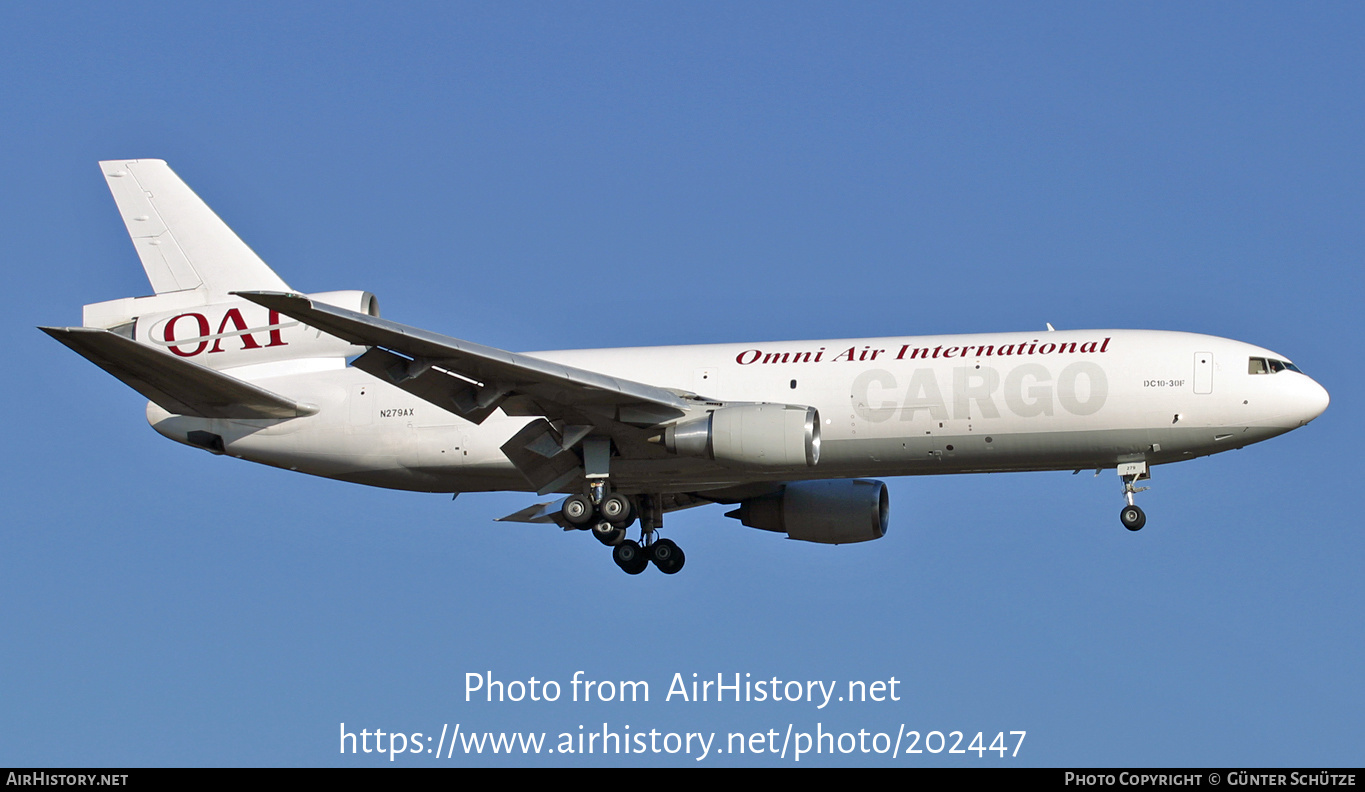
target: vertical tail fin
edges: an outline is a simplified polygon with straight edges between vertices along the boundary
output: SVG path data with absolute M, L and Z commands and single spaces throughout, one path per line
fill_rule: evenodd
M 292 291 L 162 160 L 113 160 L 99 163 L 155 294 L 87 304 L 83 308 L 83 328 L 48 328 L 48 333 L 168 409 L 181 414 L 222 417 L 217 408 L 256 409 L 265 397 L 230 390 L 223 380 L 192 370 L 198 366 L 221 371 L 251 367 L 254 376 L 273 376 L 305 370 L 343 367 L 345 358 L 361 354 L 366 349 L 318 332 L 233 294 L 240 291 Z M 374 315 L 378 313 L 373 295 L 358 290 L 315 294 L 312 299 Z M 177 378 L 195 386 L 176 390 Z M 260 409 L 293 410 L 274 403 Z M 152 348 L 155 354 L 144 354 L 139 345 Z
M 226 296 L 232 291 L 256 290 L 291 291 L 284 281 L 259 258 L 162 160 L 101 161 L 100 166 L 155 293 L 159 295 L 171 292 L 198 291 L 210 300 Z

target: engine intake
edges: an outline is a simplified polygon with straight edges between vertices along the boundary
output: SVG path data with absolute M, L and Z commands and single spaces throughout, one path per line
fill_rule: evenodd
M 792 482 L 776 493 L 743 501 L 739 508 L 725 515 L 739 519 L 745 526 L 787 534 L 790 539 L 829 544 L 853 543 L 878 539 L 886 534 L 889 515 L 889 499 L 885 483 L 874 480 L 837 480 Z
M 705 417 L 682 422 L 668 427 L 664 434 L 664 444 L 668 451 L 685 456 L 701 457 L 745 466 L 770 467 L 814 466 L 818 462 L 820 450 L 820 423 L 818 411 L 814 407 L 776 404 L 743 404 L 718 408 Z

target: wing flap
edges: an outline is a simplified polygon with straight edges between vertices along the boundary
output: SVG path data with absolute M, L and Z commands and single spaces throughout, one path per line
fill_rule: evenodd
M 584 468 L 577 454 L 564 444 L 565 437 L 546 419 L 541 418 L 530 422 L 501 446 L 502 452 L 536 489 L 538 494 L 543 495 L 555 491 L 584 474 Z
M 316 413 L 316 407 L 298 402 L 223 373 L 180 359 L 169 353 L 152 348 L 105 329 L 81 327 L 40 327 L 44 332 L 106 371 L 171 413 L 206 418 L 291 418 Z
M 538 503 L 496 520 L 502 522 L 545 523 L 560 523 L 558 517 L 564 498 L 557 501 Z M 570 530 L 572 526 L 565 526 L 565 530 Z
M 383 380 L 476 424 L 481 423 L 502 404 L 508 394 L 507 390 L 473 383 L 429 364 L 423 364 L 375 346 L 352 362 L 352 366 Z

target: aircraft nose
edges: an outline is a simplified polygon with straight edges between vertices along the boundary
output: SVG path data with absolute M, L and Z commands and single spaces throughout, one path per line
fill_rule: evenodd
M 1330 397 L 1325 388 L 1311 378 L 1303 376 L 1304 384 L 1297 400 L 1297 404 L 1300 420 L 1300 425 L 1306 424 L 1321 415 L 1326 409 L 1330 402 Z

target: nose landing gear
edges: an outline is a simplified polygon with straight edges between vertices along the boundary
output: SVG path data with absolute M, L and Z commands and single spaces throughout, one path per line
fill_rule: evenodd
M 1131 531 L 1138 531 L 1144 527 L 1146 520 L 1144 511 L 1134 503 L 1134 495 L 1139 492 L 1146 491 L 1149 487 L 1135 487 L 1136 482 L 1151 478 L 1145 460 L 1144 462 L 1120 463 L 1117 467 L 1118 473 L 1123 482 L 1123 489 L 1127 504 L 1121 511 L 1120 518 L 1124 527 Z

